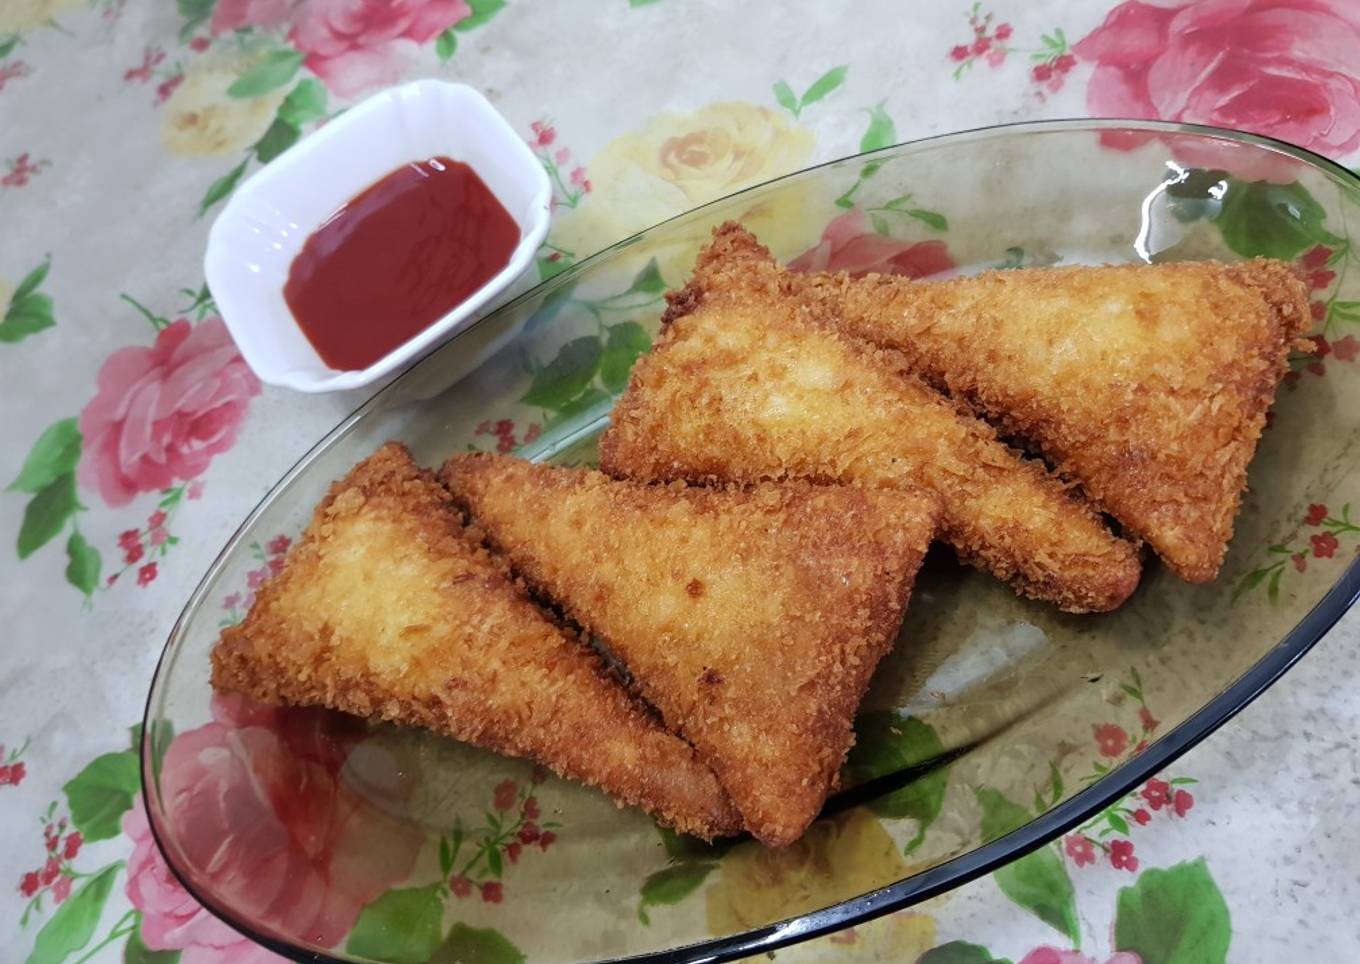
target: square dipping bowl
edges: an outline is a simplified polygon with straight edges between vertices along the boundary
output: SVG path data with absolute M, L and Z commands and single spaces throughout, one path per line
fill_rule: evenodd
M 423 80 L 388 89 L 363 101 L 294 146 L 239 186 L 211 228 L 205 258 L 206 279 L 225 322 L 247 363 L 264 382 L 311 393 L 350 389 L 369 384 L 421 357 L 476 319 L 479 310 L 509 286 L 529 266 L 548 229 L 552 191 L 544 169 L 523 140 L 481 94 L 465 85 Z M 470 165 L 515 221 L 522 237 L 504 268 L 483 286 L 409 340 L 362 370 L 342 371 L 327 366 L 298 324 L 283 296 L 292 261 L 309 237 L 351 199 L 403 165 L 443 155 Z

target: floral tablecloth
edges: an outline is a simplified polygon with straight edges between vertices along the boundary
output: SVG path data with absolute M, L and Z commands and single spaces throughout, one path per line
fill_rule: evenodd
M 0 666 L 0 958 L 18 961 L 254 962 L 275 959 L 201 910 L 168 872 L 148 835 L 132 748 L 152 667 L 184 599 L 234 526 L 295 459 L 362 399 L 360 395 L 309 397 L 262 387 L 240 358 L 202 281 L 201 256 L 209 221 L 236 184 L 365 93 L 398 80 L 426 76 L 463 80 L 486 92 L 537 153 L 555 185 L 555 225 L 537 263 L 545 276 L 622 236 L 699 203 L 822 160 L 925 135 L 1032 118 L 1079 116 L 1155 117 L 1240 127 L 1284 138 L 1354 166 L 1360 156 L 1360 5 L 1353 0 L 1220 0 L 1032 3 L 859 0 L 852 4 L 597 0 L 593 3 L 484 0 L 2 0 L 0 17 L 0 339 L 4 408 L 0 506 L 6 655 Z M 1116 832 L 1069 834 L 1060 849 L 1073 928 L 1048 924 L 1035 899 L 988 878 L 894 916 L 773 955 L 788 960 L 1164 964 L 1225 961 L 1351 960 L 1360 955 L 1360 617 L 1349 617 L 1260 702 L 1127 800 Z M 1300 569 L 1350 553 L 1349 515 L 1314 505 L 1309 539 L 1284 564 Z M 946 255 L 936 214 L 916 211 L 923 241 L 888 253 L 906 273 L 930 273 Z M 1327 320 L 1360 321 L 1360 310 L 1329 301 L 1331 251 L 1303 255 Z M 1157 723 L 1145 707 L 1140 730 L 1113 722 L 1092 732 L 1097 750 L 1115 759 Z M 1300 377 L 1355 363 L 1360 343 L 1335 337 Z M 485 426 L 490 441 L 509 450 L 538 429 L 508 422 Z M 502 901 L 501 882 L 453 882 L 459 898 Z M 287 546 L 261 546 L 260 581 Z M 307 857 L 323 876 L 338 857 L 322 848 Z

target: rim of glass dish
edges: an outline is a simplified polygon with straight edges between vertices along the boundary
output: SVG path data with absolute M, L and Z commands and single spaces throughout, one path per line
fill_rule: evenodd
M 659 951 L 601 960 L 595 964 L 711 964 L 774 950 L 860 924 L 951 890 L 1040 848 L 1101 811 L 1205 739 L 1264 692 L 1325 635 L 1360 596 L 1360 560 L 1354 558 L 1323 597 L 1279 642 L 1223 691 L 1135 757 L 1012 832 L 882 888 L 808 913 L 735 934 Z M 222 921 L 269 950 L 294 960 L 319 964 L 350 964 L 349 960 L 302 948 L 262 933 L 200 891 L 178 866 L 149 801 L 160 798 L 151 776 L 152 746 L 151 714 L 166 672 L 173 666 L 189 615 L 196 612 L 212 583 L 255 521 L 313 460 L 346 435 L 404 379 L 489 318 L 556 291 L 595 264 L 633 245 L 644 235 L 772 185 L 845 163 L 929 149 L 944 141 L 965 143 L 1028 133 L 1124 129 L 1153 134 L 1192 134 L 1247 144 L 1300 159 L 1360 195 L 1360 174 L 1308 149 L 1252 132 L 1194 124 L 1137 119 L 1069 118 L 990 125 L 915 139 L 873 151 L 848 155 L 774 178 L 673 216 L 606 247 L 484 315 L 453 338 L 403 370 L 313 445 L 271 488 L 237 528 L 202 577 L 177 618 L 156 665 L 144 708 L 140 748 L 142 796 L 153 840 L 171 872 L 191 896 Z

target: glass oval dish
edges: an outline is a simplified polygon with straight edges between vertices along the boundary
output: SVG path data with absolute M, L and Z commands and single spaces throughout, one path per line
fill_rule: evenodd
M 1070 828 L 1122 820 L 1126 796 L 1244 706 L 1302 655 L 1360 594 L 1359 527 L 1349 503 L 1360 491 L 1355 449 L 1360 440 L 1360 343 L 1346 328 L 1360 320 L 1360 276 L 1346 226 L 1360 211 L 1356 178 L 1341 167 L 1292 147 L 1245 134 L 1149 122 L 1064 121 L 1010 126 L 935 138 L 824 165 L 720 200 L 635 236 L 560 274 L 489 316 L 416 365 L 337 427 L 279 482 L 232 538 L 192 596 L 166 644 L 148 699 L 142 746 L 145 797 L 154 834 L 176 876 L 214 913 L 267 947 L 308 960 L 722 960 L 760 953 L 902 908 L 1022 857 L 1065 879 L 1067 857 L 1053 838 Z M 879 668 L 861 712 L 841 791 L 801 842 L 777 853 L 748 840 L 711 847 L 661 832 L 647 817 L 531 767 L 424 733 L 311 710 L 276 710 L 212 696 L 208 655 L 223 623 L 235 620 L 332 482 L 387 439 L 402 439 L 425 465 L 469 449 L 499 449 L 565 464 L 587 464 L 629 367 L 656 331 L 664 288 L 679 284 L 712 226 L 730 218 L 746 221 L 785 261 L 810 250 L 818 264 L 909 272 L 1271 255 L 1296 260 L 1311 274 L 1324 351 L 1294 360 L 1257 455 L 1229 554 L 1217 583 L 1190 587 L 1151 562 L 1134 597 L 1114 614 L 1075 617 L 1016 597 L 1006 587 L 935 552 L 922 572 L 896 649 Z M 1044 918 L 1063 930 L 1061 906 Z

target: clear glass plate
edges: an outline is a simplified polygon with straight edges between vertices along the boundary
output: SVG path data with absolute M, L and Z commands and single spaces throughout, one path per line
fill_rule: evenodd
M 1360 345 L 1347 329 L 1360 319 L 1360 276 L 1347 232 L 1360 196 L 1352 174 L 1306 152 L 1250 135 L 1146 122 L 1057 122 L 1004 127 L 927 140 L 821 166 L 708 205 L 620 243 L 518 298 L 416 365 L 331 432 L 268 494 L 214 562 L 172 632 L 149 693 L 142 751 L 150 823 L 171 867 L 202 904 L 265 945 L 312 960 L 720 960 L 768 950 L 903 907 L 1027 854 L 1035 873 L 1065 874 L 1055 836 L 1084 821 L 1121 819 L 1121 799 L 1260 693 L 1329 628 L 1360 591 L 1349 497 L 1359 492 L 1360 380 L 1352 370 Z M 679 284 L 711 227 L 729 217 L 744 220 L 785 260 L 816 247 L 834 269 L 873 249 L 883 268 L 907 271 L 1272 255 L 1300 261 L 1313 275 L 1327 355 L 1296 359 L 1258 453 L 1230 554 L 1216 584 L 1186 586 L 1152 562 L 1131 602 L 1109 616 L 1066 616 L 935 553 L 922 572 L 896 650 L 880 667 L 862 712 L 842 791 L 800 844 L 776 853 L 748 841 L 713 849 L 661 833 L 646 816 L 516 762 L 426 734 L 315 711 L 278 711 L 212 698 L 208 657 L 222 624 L 241 618 L 250 593 L 301 529 L 329 483 L 387 439 L 402 439 L 426 465 L 471 448 L 514 450 L 528 458 L 587 464 L 629 366 L 657 328 L 663 287 Z

